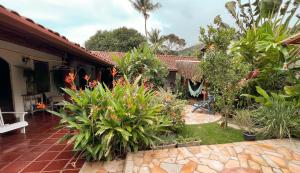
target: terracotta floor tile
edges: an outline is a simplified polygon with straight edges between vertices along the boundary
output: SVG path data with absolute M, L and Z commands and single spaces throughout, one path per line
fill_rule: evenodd
M 58 139 L 53 139 L 49 138 L 51 139 L 47 139 L 40 144 L 53 144 L 57 143 Z
M 39 145 L 35 147 L 30 151 L 35 152 L 43 152 L 47 150 L 52 146 L 50 145 Z
M 57 139 L 61 138 L 66 134 L 64 133 L 56 133 L 51 136 L 49 137 L 52 138 Z
M 16 131 L 0 135 L 0 173 L 16 173 L 22 171 L 24 172 L 39 173 L 43 172 L 48 173 L 62 173 L 64 170 L 66 173 L 77 172 L 82 166 L 85 161 L 79 160 L 75 166 L 75 168 L 70 162 L 74 157 L 71 151 L 73 146 L 65 142 L 58 144 L 57 142 L 61 136 L 62 136 L 69 131 L 65 129 L 58 130 L 54 128 L 58 125 L 60 119 L 54 116 L 50 116 L 45 113 L 45 115 L 36 113 L 35 115 L 30 115 L 26 116 L 26 121 L 28 121 L 29 125 L 26 129 L 26 135 Z
M 63 169 L 68 162 L 70 160 L 54 160 L 56 161 L 52 161 L 43 171 L 50 171 L 59 170 L 63 170 Z
M 49 161 L 39 161 L 37 162 L 32 162 L 27 166 L 26 167 L 26 168 L 22 170 L 22 173 L 25 172 L 23 173 L 28 172 L 38 172 L 42 170 L 44 168 L 49 164 Z
M 72 151 L 66 151 L 61 153 L 55 158 L 58 159 L 67 159 L 71 160 L 72 159 L 74 155 Z
M 29 153 L 25 153 L 20 157 L 16 160 L 18 161 L 32 161 L 39 157 L 42 153 L 43 152 L 31 152 Z
M 8 153 L 7 153 L 3 155 L 0 156 L 0 163 L 4 163 L 11 162 L 17 159 L 17 158 L 21 156 L 22 155 L 18 153 L 14 153 L 10 152 Z
M 59 152 L 46 152 L 44 153 L 36 159 L 36 161 L 51 160 L 52 160 L 58 156 L 59 154 Z
M 5 173 L 17 173 L 22 169 L 26 167 L 30 162 L 23 162 L 19 161 L 17 162 L 13 162 L 8 165 L 9 166 L 4 167 L 1 171 L 3 171 Z
M 63 145 L 54 145 L 50 148 L 49 149 L 48 151 L 60 151 L 65 150 L 63 149 L 67 146 Z

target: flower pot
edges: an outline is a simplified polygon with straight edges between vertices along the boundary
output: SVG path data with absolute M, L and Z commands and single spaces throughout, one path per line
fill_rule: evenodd
M 256 135 L 254 134 L 252 134 L 248 132 L 243 132 L 244 140 L 247 141 L 255 141 L 256 139 Z

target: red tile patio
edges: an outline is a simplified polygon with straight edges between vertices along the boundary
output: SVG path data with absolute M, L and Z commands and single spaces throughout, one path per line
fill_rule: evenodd
M 72 145 L 65 143 L 60 143 L 59 138 L 63 136 L 66 132 L 65 130 L 61 130 L 55 129 L 59 122 L 59 118 L 46 113 L 37 113 L 33 116 L 27 114 L 27 120 L 30 124 L 26 129 L 26 134 L 22 134 L 18 131 L 11 132 L 6 134 L 0 135 L 0 173 L 78 173 L 85 160 L 80 159 L 78 160 L 72 151 Z

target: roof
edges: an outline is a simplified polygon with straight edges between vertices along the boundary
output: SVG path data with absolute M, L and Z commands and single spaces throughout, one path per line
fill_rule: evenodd
M 189 56 L 185 56 L 169 55 L 157 55 L 158 58 L 167 66 L 169 71 L 177 71 L 176 62 L 176 61 L 180 60 L 197 61 L 197 58 Z M 107 60 L 109 62 L 114 65 L 116 65 L 116 63 L 113 59 L 113 56 L 116 56 L 120 58 L 120 57 L 124 57 L 125 53 L 123 52 L 114 52 L 96 51 L 92 51 L 93 54 L 97 56 Z
M 298 33 L 282 41 L 282 43 L 287 45 L 292 44 L 300 44 L 300 33 Z
M 16 11 L 10 10 L 1 5 L 0 6 L 0 23 L 4 25 L 12 28 L 16 30 L 21 31 L 28 33 L 29 34 L 25 36 L 29 36 L 31 35 L 46 41 L 50 44 L 56 46 L 64 51 L 77 55 L 81 57 L 85 58 L 99 62 L 109 65 L 111 65 L 109 62 L 94 54 L 82 47 L 78 44 L 70 41 L 64 36 L 35 22 L 32 19 L 22 16 L 18 13 Z

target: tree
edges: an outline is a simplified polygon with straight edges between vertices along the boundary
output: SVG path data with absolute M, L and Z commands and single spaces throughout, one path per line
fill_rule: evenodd
M 185 40 L 181 38 L 174 34 L 171 34 L 163 36 L 164 40 L 164 43 L 163 44 L 166 48 L 166 53 L 173 54 L 177 51 L 182 50 L 182 48 L 184 48 L 186 44 Z
M 140 13 L 143 15 L 144 19 L 145 34 L 146 38 L 148 38 L 147 35 L 148 34 L 147 29 L 147 19 L 148 19 L 150 15 L 149 12 L 153 11 L 161 7 L 160 3 L 152 3 L 152 1 L 150 0 L 130 0 L 130 1 L 135 9 Z
M 148 39 L 150 44 L 153 45 L 162 45 L 162 44 L 164 41 L 164 37 L 160 35 L 160 32 L 162 32 L 158 29 L 152 29 L 151 32 L 148 33 L 149 38 Z
M 125 52 L 137 47 L 141 44 L 145 42 L 146 42 L 146 40 L 144 36 L 134 29 L 129 29 L 125 27 L 123 27 L 110 31 L 99 31 L 93 36 L 89 38 L 90 39 L 85 42 L 85 47 L 90 50 L 105 51 L 116 51 Z
M 221 112 L 225 119 L 225 126 L 227 126 L 227 120 L 230 115 L 232 115 L 234 106 L 235 100 L 242 88 L 239 84 L 240 82 L 246 75 L 249 71 L 249 64 L 245 63 L 242 58 L 236 57 L 232 57 L 226 54 L 225 52 L 216 50 L 218 51 L 208 51 L 205 58 L 200 62 L 200 68 L 201 72 L 209 84 L 209 90 L 210 94 L 214 95 L 215 99 L 215 109 Z
M 225 52 L 228 48 L 232 40 L 234 40 L 236 36 L 236 30 L 233 28 L 229 27 L 229 25 L 223 22 L 220 16 L 216 16 L 218 17 L 215 17 L 214 22 L 215 25 L 208 25 L 206 30 L 204 27 L 200 27 L 200 32 L 199 41 L 206 45 L 206 49 L 214 49 L 221 50 Z
M 246 3 L 242 4 L 240 0 L 231 1 L 227 2 L 225 6 L 234 19 L 236 24 L 239 28 L 239 32 L 242 34 L 246 32 L 248 28 L 255 28 L 262 25 L 267 20 L 271 20 L 278 25 L 282 25 L 283 29 L 287 29 L 292 26 L 289 25 L 292 19 L 295 15 L 300 4 L 300 0 L 250 0 Z M 299 15 L 296 15 L 297 19 L 290 31 L 295 32 L 299 28 L 299 24 L 300 20 Z
M 117 67 L 120 72 L 121 73 L 125 75 L 131 82 L 135 80 L 137 77 L 141 75 L 143 82 L 150 86 L 152 86 L 156 88 L 158 87 L 162 87 L 164 85 L 164 81 L 165 81 L 168 74 L 168 70 L 166 66 L 159 60 L 151 47 L 150 47 L 146 44 L 145 44 L 140 47 L 136 49 L 136 48 L 127 53 L 124 57 L 120 58 L 116 57 L 114 57 L 118 65 Z
M 186 45 L 185 40 L 174 34 L 164 35 L 160 35 L 160 30 L 158 29 L 151 29 L 153 30 L 149 33 L 149 39 L 148 39 L 150 44 L 153 48 L 156 53 L 165 54 L 177 54 L 177 51 L 182 50 L 182 48 Z

